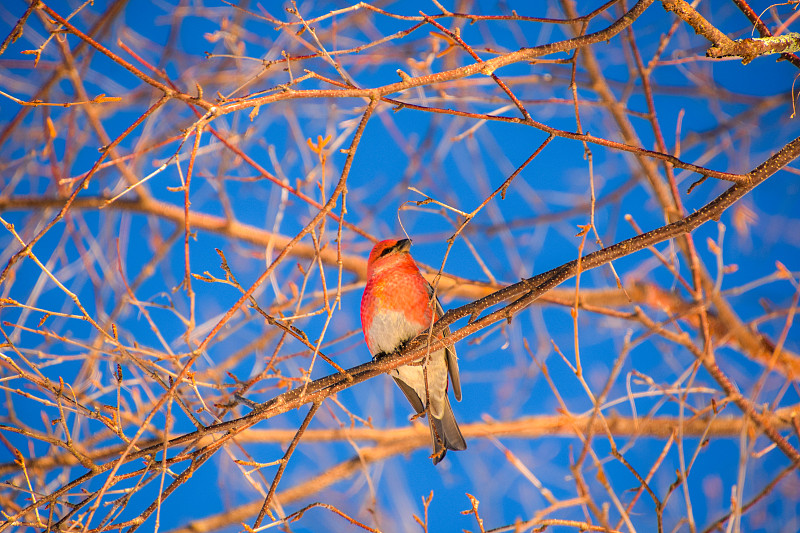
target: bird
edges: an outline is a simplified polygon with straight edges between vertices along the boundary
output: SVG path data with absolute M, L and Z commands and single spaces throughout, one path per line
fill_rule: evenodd
M 400 350 L 406 343 L 431 326 L 444 312 L 431 286 L 421 274 L 417 265 L 409 252 L 411 244 L 410 239 L 380 241 L 374 246 L 369 256 L 367 266 L 367 281 L 360 307 L 362 327 L 368 349 L 375 360 Z M 431 433 L 432 461 L 435 466 L 444 458 L 447 450 L 464 451 L 467 446 L 456 421 L 448 396 L 448 381 L 452 382 L 455 399 L 461 401 L 461 387 L 455 347 L 451 346 L 429 354 L 421 359 L 399 367 L 388 372 L 402 391 L 419 417 L 427 414 Z M 446 328 L 442 335 L 446 336 L 451 332 Z

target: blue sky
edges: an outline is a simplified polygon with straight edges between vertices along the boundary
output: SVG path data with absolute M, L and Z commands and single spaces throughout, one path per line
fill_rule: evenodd
M 457 344 L 464 394 L 454 410 L 461 426 L 556 416 L 592 413 L 592 400 L 562 357 L 574 363 L 578 348 L 591 395 L 599 396 L 615 362 L 622 358 L 621 371 L 608 391 L 607 419 L 675 420 L 717 402 L 725 405 L 718 417 L 742 417 L 688 351 L 631 319 L 635 304 L 671 331 L 685 331 L 702 348 L 699 331 L 687 320 L 671 321 L 656 297 L 658 291 L 692 301 L 682 283 L 647 250 L 614 261 L 614 269 L 629 290 L 643 283 L 645 299 L 627 305 L 600 301 L 573 320 L 569 306 L 538 304 Z M 324 204 L 342 172 L 348 147 L 366 105 L 364 98 L 293 98 L 218 117 L 209 125 L 276 178 L 268 179 L 206 131 L 201 138 L 189 195 L 192 211 L 247 225 L 242 235 L 196 228 L 189 241 L 191 273 L 224 280 L 218 249 L 243 288 L 248 289 L 276 256 L 246 237 L 263 230 L 293 238 L 319 210 L 275 185 L 280 180 Z M 458 215 L 435 204 L 416 206 L 421 192 L 464 213 L 476 209 L 548 136 L 534 127 L 381 104 L 366 127 L 348 178 L 345 220 L 376 239 L 410 235 L 417 261 L 439 268 Z M 636 235 L 627 214 L 645 231 L 664 225 L 665 213 L 631 153 L 592 144 L 590 161 L 580 141 L 557 137 L 517 176 L 504 197 L 491 201 L 456 239 L 443 270 L 466 280 L 506 285 L 574 260 L 580 249 L 579 227 L 590 222 L 590 176 L 596 191 L 595 229 L 606 246 Z M 571 466 L 584 446 L 575 432 L 529 437 L 470 434 L 467 448 L 434 467 L 425 446 L 369 464 L 346 478 L 283 507 L 287 514 L 318 500 L 382 531 L 421 531 L 412 516 L 424 516 L 423 498 L 433 491 L 429 531 L 478 530 L 467 495 L 476 496 L 487 530 L 531 519 L 548 506 L 547 490 L 561 503 L 578 496 Z M 33 251 L 101 324 L 115 324 L 122 345 L 166 380 L 185 365 L 191 298 L 184 284 L 184 232 L 165 212 L 126 210 L 121 203 L 102 209 L 76 208 L 38 242 Z M 750 62 L 705 59 L 706 41 L 679 22 L 650 77 L 655 112 L 667 149 L 682 160 L 718 171 L 745 174 L 799 134 L 790 102 L 797 68 L 772 56 Z M 336 70 L 318 56 L 261 71 L 262 61 L 309 53 L 315 44 L 310 32 L 287 29 L 221 2 L 137 2 L 130 2 L 98 42 L 138 68 L 161 66 L 180 92 L 254 98 L 309 71 L 338 81 Z M 122 100 L 94 107 L 94 119 L 80 107 L 34 107 L 2 147 L 4 217 L 28 241 L 57 213 L 52 209 L 13 206 L 14 198 L 65 196 L 77 182 L 70 179 L 59 192 L 58 178 L 78 178 L 92 167 L 105 143 L 92 120 L 113 140 L 161 95 L 101 53 L 77 56 L 77 72 L 90 99 L 102 94 Z M 692 233 L 699 259 L 743 322 L 775 344 L 792 314 L 800 268 L 797 173 L 782 170 L 725 213 Z M 30 259 L 23 259 L 0 287 L 0 296 L 31 306 L 7 305 L 0 310 L 5 335 L 49 380 L 71 382 L 90 411 L 120 404 L 133 418 L 146 414 L 164 390 L 86 322 L 70 298 Z M 650 486 L 659 499 L 668 497 L 663 526 L 689 532 L 688 507 L 700 531 L 730 509 L 731 495 L 743 485 L 745 503 L 789 465 L 787 458 L 755 431 L 733 435 L 687 435 L 674 442 L 662 436 L 616 434 L 612 440 L 642 477 L 667 449 Z M 258 376 L 275 357 L 280 361 L 246 395 L 261 402 L 299 381 L 311 364 L 310 350 L 291 338 L 285 340 L 250 309 L 234 315 L 194 365 L 198 387 L 182 386 L 181 395 L 205 425 L 245 415 L 246 406 L 224 412 L 237 383 Z M 182 210 L 192 135 L 179 150 L 179 138 L 197 119 L 186 103 L 173 99 L 119 144 L 118 155 L 134 158 L 100 169 L 78 199 L 115 196 L 128 186 L 170 161 L 170 165 L 121 197 L 126 202 L 142 197 Z M 293 322 L 313 342 L 323 337 L 323 352 L 346 369 L 370 360 L 357 317 L 363 283 L 352 270 L 343 270 L 341 304 L 326 322 L 318 263 L 291 254 L 253 295 L 274 316 L 303 315 Z M 273 465 L 254 475 L 234 460 L 266 463 L 280 459 L 287 443 L 243 441 L 219 451 L 162 504 L 160 532 L 261 499 L 276 471 Z M 359 88 L 399 82 L 397 68 L 412 76 L 442 72 L 473 62 L 459 47 L 442 56 L 448 41 L 430 24 L 402 38 L 336 58 Z M 537 121 L 571 133 L 577 129 L 567 53 L 534 63 L 519 62 L 496 71 Z M 379 376 L 326 400 L 308 429 L 406 427 L 412 410 L 389 378 Z M 625 34 L 591 46 L 601 73 L 643 148 L 656 149 L 645 92 Z M 408 104 L 516 118 L 519 113 L 489 77 L 479 75 L 389 95 Z M 443 17 L 438 22 L 453 29 L 484 58 L 572 36 L 564 25 L 536 22 L 477 21 Z M 756 402 L 776 409 L 798 405 L 797 381 L 754 360 L 724 337 L 715 337 L 715 354 L 722 370 L 749 399 L 765 374 Z M 36 69 L 22 52 L 41 45 L 47 34 L 35 14 L 22 35 L 0 58 L 0 91 L 29 101 L 63 60 L 56 41 L 49 42 Z M 16 424 L 64 438 L 53 396 L 4 366 L 2 424 Z M 614 497 L 627 504 L 640 484 L 610 452 L 612 439 L 599 432 L 582 471 L 597 507 L 608 506 L 612 527 L 620 519 Z M 412 27 L 414 23 L 362 9 L 313 24 L 327 51 L 355 47 Z M 278 488 L 285 491 L 354 456 L 371 441 L 301 441 Z M 800 510 L 795 471 L 741 519 L 743 530 L 795 531 Z M 234 285 L 195 278 L 194 344 L 201 341 L 242 294 Z M 582 130 L 599 137 L 621 142 L 620 127 L 602 101 L 582 59 L 575 72 Z M 632 25 L 636 46 L 647 65 L 675 20 L 657 1 Z M 564 18 L 556 5 L 488 2 L 443 3 L 453 11 Z M 698 174 L 674 171 L 686 215 L 702 207 L 731 185 L 711 178 L 687 194 Z M 69 408 L 69 431 L 89 448 L 120 444 L 95 419 Z M 699 7 L 717 27 L 735 38 L 749 36 L 752 26 L 732 2 Z M 292 531 L 358 530 L 342 518 L 318 507 L 291 524 Z M 169 418 L 171 437 L 194 430 L 191 420 L 174 402 L 157 413 L 143 439 L 159 433 Z M 115 514 L 115 523 L 134 518 L 157 497 L 158 475 Z M 41 439 L 5 430 L 1 435 L 31 458 L 61 453 Z M 47 494 L 86 472 L 77 465 L 34 478 L 37 492 Z M 643 492 L 629 514 L 638 531 L 655 529 L 654 502 Z M 604 266 L 581 275 L 580 287 L 589 292 L 617 288 L 611 268 Z M 340 244 L 345 255 L 366 257 L 373 241 L 345 227 Z M 440 13 L 433 2 L 385 2 L 380 8 L 396 14 Z M 298 428 L 307 406 L 258 424 L 257 430 Z M 64 77 L 42 99 L 52 102 L 77 102 L 75 82 Z M 86 32 L 110 4 L 98 0 L 71 20 Z M 656 246 L 691 283 L 689 265 L 673 242 Z M 307 20 L 349 4 L 308 1 L 297 6 Z M 285 21 L 294 20 L 283 4 L 264 2 L 243 7 Z M 8 33 L 27 6 L 18 1 L 0 8 L 0 23 Z M 22 107 L 5 97 L 0 102 L 0 125 L 4 132 Z M 547 517 L 587 521 L 585 509 L 573 503 Z M 590 22 L 588 32 L 602 30 L 620 13 L 618 5 Z M 682 455 L 692 465 L 688 481 L 670 493 Z M 793 16 L 789 6 L 762 15 L 771 29 Z M 329 218 L 317 238 L 335 249 L 337 224 Z M 19 248 L 6 230 L 0 260 L 3 268 Z M 782 344 L 791 354 L 799 350 L 796 328 L 790 321 Z M 330 136 L 324 165 L 306 143 Z M 327 291 L 335 295 L 338 275 L 336 264 L 324 265 Z M 291 90 L 331 89 L 322 79 L 305 79 Z M 333 368 L 316 358 L 311 378 L 327 376 Z M 445 309 L 471 301 L 443 291 Z M 47 4 L 64 17 L 79 4 L 60 2 Z M 106 479 L 100 475 L 79 488 L 98 491 Z M 19 505 L 28 505 L 23 490 L 5 494 Z M 578 2 L 578 13 L 589 13 L 602 2 Z M 118 396 L 114 374 L 119 363 L 125 376 Z M 226 525 L 224 531 L 239 531 L 251 516 Z M 0 447 L 0 463 L 13 460 L 8 447 Z M 143 467 L 136 460 L 121 467 L 121 474 Z M 794 279 L 777 279 L 779 261 Z M 597 480 L 601 466 L 614 495 Z M 600 249 L 592 234 L 582 252 Z M 782 431 L 792 446 L 799 445 L 796 432 Z M 123 432 L 130 439 L 138 426 L 129 420 Z M 6 345 L 2 352 L 15 361 L 19 356 Z M 19 471 L 3 476 L 19 485 Z M 722 277 L 714 246 L 721 247 Z M 136 483 L 122 479 L 115 491 Z M 770 5 L 751 3 L 758 14 Z M 155 528 L 155 515 L 141 527 Z

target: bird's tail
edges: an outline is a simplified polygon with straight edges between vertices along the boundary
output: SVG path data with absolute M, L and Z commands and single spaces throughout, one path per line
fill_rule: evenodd
M 467 446 L 456 421 L 447 395 L 444 396 L 445 404 L 441 420 L 428 414 L 431 434 L 433 453 L 433 465 L 437 464 L 444 458 L 447 449 L 456 451 L 465 450 Z

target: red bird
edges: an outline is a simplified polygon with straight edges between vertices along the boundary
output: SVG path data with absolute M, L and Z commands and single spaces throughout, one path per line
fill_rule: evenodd
M 361 302 L 361 314 L 362 326 L 368 348 L 374 359 L 392 353 L 432 325 L 434 319 L 443 316 L 442 307 L 436 298 L 432 303 L 433 289 L 423 277 L 409 252 L 411 240 L 384 240 L 374 246 L 368 260 L 367 282 Z M 434 465 L 442 460 L 447 450 L 465 450 L 466 444 L 455 419 L 448 397 L 448 373 L 453 385 L 455 399 L 461 401 L 461 389 L 455 349 L 451 347 L 429 354 L 427 365 L 427 388 L 425 381 L 424 365 L 425 358 L 392 370 L 390 374 L 418 414 L 424 415 L 427 411 L 431 434 Z M 449 334 L 449 328 L 443 334 Z

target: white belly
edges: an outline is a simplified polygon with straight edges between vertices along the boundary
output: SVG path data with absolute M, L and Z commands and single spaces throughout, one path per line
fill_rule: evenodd
M 429 326 L 416 324 L 408 321 L 404 313 L 396 311 L 390 311 L 381 313 L 373 318 L 369 329 L 370 347 L 373 355 L 384 353 L 389 354 L 393 352 L 403 343 L 415 337 Z M 427 389 L 431 394 L 430 406 L 431 414 L 438 419 L 443 416 L 448 378 L 444 349 L 430 354 L 427 365 Z M 424 368 L 420 361 L 391 370 L 389 374 L 401 380 L 414 389 L 424 405 L 427 401 Z
M 389 354 L 395 351 L 399 345 L 413 338 L 419 333 L 427 328 L 427 325 L 421 325 L 407 321 L 404 313 L 397 311 L 385 311 L 380 313 L 376 313 L 373 319 L 368 332 L 370 340 L 369 347 L 373 356 L 377 355 L 381 353 Z

